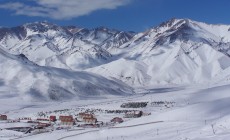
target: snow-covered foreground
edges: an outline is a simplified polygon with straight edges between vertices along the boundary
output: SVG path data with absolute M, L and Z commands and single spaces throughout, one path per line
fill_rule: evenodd
M 4 130 L 0 131 L 0 140 L 17 138 L 18 136 L 22 136 L 19 140 L 39 140 L 43 139 L 56 140 L 73 140 L 77 139 L 84 140 L 144 140 L 217 140 L 228 140 L 230 137 L 230 93 L 229 95 L 230 85 L 226 85 L 222 85 L 210 86 L 205 88 L 197 87 L 163 88 L 157 89 L 148 89 L 146 93 L 141 93 L 127 97 L 120 97 L 109 99 L 93 99 L 63 102 L 50 102 L 46 103 L 36 102 L 29 102 L 25 103 L 17 100 L 12 97 L 1 98 L 0 105 L 2 106 L 0 109 L 0 113 L 4 113 L 13 118 L 29 116 L 32 117 L 38 112 L 43 111 L 51 111 L 59 109 L 74 109 L 78 108 L 97 109 L 105 110 L 108 109 L 112 110 L 119 109 L 121 104 L 127 102 L 147 101 L 148 103 L 147 107 L 140 109 L 144 112 L 151 112 L 151 115 L 132 119 L 125 119 L 124 123 L 118 124 L 114 127 L 93 128 L 78 129 L 77 127 L 70 131 L 64 130 L 57 130 L 32 136 L 17 132 Z M 151 102 L 163 101 L 174 102 L 173 106 L 154 106 Z M 101 120 L 107 117 L 102 115 L 96 116 Z M 1 128 L 5 126 L 0 123 Z M 1 92 L 5 91 L 1 88 Z

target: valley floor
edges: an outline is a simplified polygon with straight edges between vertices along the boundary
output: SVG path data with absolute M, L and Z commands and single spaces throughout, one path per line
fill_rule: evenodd
M 143 108 L 137 108 L 145 113 L 152 113 L 149 115 L 143 116 L 139 118 L 124 118 L 124 122 L 116 125 L 96 128 L 88 128 L 72 127 L 68 129 L 58 130 L 51 131 L 39 134 L 26 134 L 9 130 L 5 130 L 6 125 L 7 124 L 0 120 L 0 140 L 18 139 L 19 140 L 39 140 L 43 139 L 52 140 L 73 140 L 77 139 L 84 140 L 160 140 L 228 140 L 230 136 L 230 85 L 218 85 L 218 86 L 202 88 L 188 88 L 184 87 L 176 88 L 168 88 L 141 90 L 140 89 L 136 95 L 125 97 L 119 97 L 111 99 L 87 99 L 75 101 L 51 102 L 40 103 L 38 102 L 26 102 L 21 101 L 11 93 L 7 94 L 7 89 L 0 89 L 0 113 L 5 114 L 12 119 L 15 119 L 21 117 L 29 117 L 33 118 L 38 117 L 38 112 L 51 112 L 55 110 L 66 110 L 66 115 L 77 113 L 83 110 L 103 110 L 100 112 L 96 112 L 95 114 L 99 120 L 107 121 L 116 116 L 121 117 L 125 114 L 109 114 L 102 111 L 105 110 L 122 110 L 121 104 L 129 102 L 148 102 L 147 106 Z M 163 102 L 163 104 L 154 104 L 158 102 Z

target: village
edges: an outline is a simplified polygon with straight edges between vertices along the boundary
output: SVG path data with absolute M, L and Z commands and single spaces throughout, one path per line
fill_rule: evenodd
M 147 105 L 153 108 L 161 107 L 168 108 L 170 104 L 172 107 L 174 102 L 166 102 L 159 101 L 155 102 L 131 102 L 123 103 L 119 105 L 119 109 L 108 109 L 96 108 L 80 107 L 71 109 L 67 109 L 48 111 L 37 112 L 34 116 L 28 116 L 20 117 L 15 119 L 11 119 L 11 117 L 4 114 L 0 114 L 0 131 L 5 130 L 9 130 L 23 133 L 23 135 L 33 135 L 43 133 L 48 133 L 54 131 L 62 130 L 71 131 L 80 129 L 99 128 L 109 128 L 116 127 L 116 125 L 132 119 L 139 118 L 145 116 L 151 115 L 151 112 L 146 109 Z

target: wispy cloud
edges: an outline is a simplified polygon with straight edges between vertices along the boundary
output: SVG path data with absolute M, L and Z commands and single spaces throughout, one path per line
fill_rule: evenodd
M 1 3 L 0 5 L 0 9 L 4 9 L 13 11 L 15 15 L 38 16 L 36 17 L 47 17 L 60 20 L 63 19 L 70 19 L 75 18 L 81 16 L 87 15 L 97 10 L 104 9 L 115 9 L 120 6 L 122 6 L 127 4 L 132 0 L 25 0 L 25 2 L 17 2 L 13 1 L 5 3 Z

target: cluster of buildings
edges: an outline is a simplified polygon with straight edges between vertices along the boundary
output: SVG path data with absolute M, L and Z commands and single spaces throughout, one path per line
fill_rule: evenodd
M 123 118 L 135 118 L 142 117 L 140 116 L 144 115 L 142 111 L 135 110 L 131 111 L 128 111 L 124 112 L 125 114 L 122 119 L 121 117 L 115 117 L 108 122 L 106 122 L 98 121 L 95 115 L 90 113 L 83 112 L 78 114 L 74 117 L 71 115 L 62 115 L 58 116 L 52 115 L 48 117 L 44 115 L 44 118 L 42 118 L 32 119 L 28 117 L 19 118 L 16 120 L 11 120 L 7 118 L 7 115 L 4 115 L 0 114 L 0 121 L 5 119 L 6 123 L 22 123 L 26 124 L 25 127 L 15 127 L 17 124 L 13 125 L 14 127 L 8 128 L 5 129 L 12 130 L 13 130 L 21 132 L 29 133 L 34 130 L 36 129 L 41 130 L 41 129 L 46 130 L 52 129 L 65 128 L 64 126 L 68 126 L 67 127 L 75 125 L 82 127 L 87 127 L 89 126 L 94 127 L 96 126 L 97 127 L 114 124 L 118 123 L 122 123 L 124 122 Z
M 82 122 L 86 124 L 96 124 L 98 121 L 96 117 L 92 114 L 83 112 L 77 115 L 77 118 L 74 118 L 74 117 L 70 115 L 71 116 L 59 116 L 58 120 L 57 117 L 53 115 L 48 118 L 38 118 L 35 120 L 33 120 L 30 118 L 29 117 L 19 118 L 18 121 L 32 123 L 37 123 L 41 126 L 50 126 L 51 124 L 51 122 L 56 122 L 56 124 L 64 125 L 68 125 L 71 126 L 76 124 L 76 122 Z M 130 111 L 126 112 L 124 118 L 137 118 L 142 116 L 143 114 L 143 112 L 142 111 L 134 110 L 132 111 Z M 118 117 L 114 117 L 110 122 L 118 123 L 122 123 L 123 121 L 123 119 Z M 7 120 L 7 115 L 0 115 L 0 120 Z
M 57 117 L 53 115 L 48 118 L 42 118 L 32 119 L 28 117 L 18 118 L 17 121 L 15 121 L 7 119 L 7 115 L 0 115 L 0 120 L 4 120 L 8 122 L 9 123 L 20 122 L 34 124 L 38 124 L 34 127 L 37 128 L 42 128 L 46 127 L 51 126 L 51 124 L 59 125 L 72 126 L 76 124 L 76 122 L 81 122 L 87 124 L 96 124 L 98 122 L 96 117 L 92 114 L 83 113 L 79 113 L 78 116 L 78 118 L 75 118 L 72 116 L 71 115 L 67 116 L 62 115 L 57 118 Z

